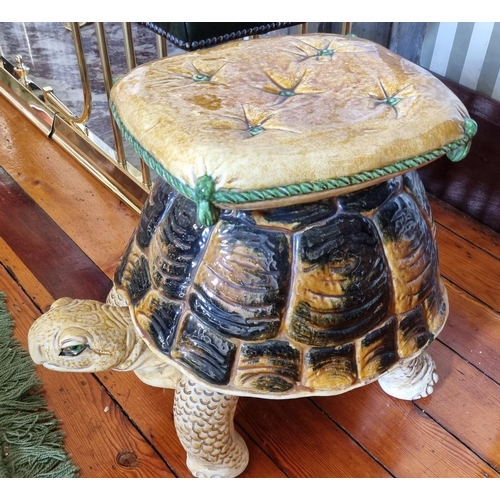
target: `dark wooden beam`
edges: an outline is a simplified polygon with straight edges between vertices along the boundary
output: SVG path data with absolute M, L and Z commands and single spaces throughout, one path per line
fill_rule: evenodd
M 109 279 L 66 234 L 15 181 L 4 169 L 0 167 L 0 235 L 36 278 L 43 283 L 48 292 L 55 298 L 66 296 L 85 299 L 105 300 L 107 294 L 111 287 L 111 283 Z

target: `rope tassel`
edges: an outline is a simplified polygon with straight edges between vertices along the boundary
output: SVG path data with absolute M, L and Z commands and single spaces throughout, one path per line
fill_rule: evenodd
M 219 210 L 212 202 L 215 191 L 215 182 L 212 177 L 208 175 L 204 175 L 198 179 L 195 190 L 195 200 L 197 204 L 197 215 L 199 222 L 205 226 L 212 226 L 217 222 L 219 215 Z

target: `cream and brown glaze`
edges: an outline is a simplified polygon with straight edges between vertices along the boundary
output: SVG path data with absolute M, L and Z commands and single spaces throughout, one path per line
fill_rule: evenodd
M 444 325 L 448 311 L 446 292 L 440 280 L 433 222 L 418 173 L 413 171 L 363 190 L 307 204 L 256 211 L 221 210 L 219 222 L 208 228 L 198 222 L 195 203 L 176 192 L 164 180 L 158 179 L 143 211 L 142 218 L 116 271 L 115 286 L 130 305 L 134 323 L 154 352 L 188 377 L 222 393 L 270 398 L 292 398 L 310 395 L 335 395 L 373 381 L 403 361 L 419 355 L 439 333 Z

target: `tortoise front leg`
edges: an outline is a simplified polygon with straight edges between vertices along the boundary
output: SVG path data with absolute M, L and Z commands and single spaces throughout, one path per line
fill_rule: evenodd
M 383 390 L 388 394 L 399 399 L 408 400 L 413 400 L 428 396 L 433 392 L 435 384 L 439 378 L 436 372 L 436 364 L 428 353 L 424 352 L 418 356 L 410 360 L 404 360 L 398 366 L 379 378 L 379 383 Z
M 183 376 L 177 386 L 174 401 L 174 418 L 177 434 L 183 447 L 187 453 L 187 465 L 192 474 L 197 477 L 235 477 L 242 473 L 248 464 L 248 449 L 243 439 L 234 429 L 233 419 L 239 397 L 219 393 L 206 389 Z

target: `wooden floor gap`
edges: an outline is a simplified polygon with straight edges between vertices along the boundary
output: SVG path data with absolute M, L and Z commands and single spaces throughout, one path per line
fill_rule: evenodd
M 111 391 L 109 391 L 105 384 L 101 381 L 97 373 L 92 373 L 92 376 L 107 394 L 114 403 L 137 431 L 149 445 L 157 454 L 164 463 L 168 469 L 176 478 L 180 477 L 178 473 L 175 471 L 155 445 L 141 428 L 128 413 L 125 409 L 115 397 Z
M 352 440 L 369 456 L 383 468 L 391 477 L 396 478 L 397 476 L 380 460 L 375 456 L 360 442 L 352 435 L 339 423 L 326 411 L 320 406 L 311 398 L 309 399 L 317 409 L 321 412 L 340 429 Z
M 20 280 L 11 268 L 0 261 L 0 265 L 22 291 L 27 297 L 29 297 L 33 305 L 40 313 L 41 314 L 43 314 L 43 311 L 39 305 L 33 299 L 27 291 L 23 286 Z
M 238 423 L 238 419 L 236 418 L 235 417 L 234 424 L 235 422 L 235 427 L 238 427 L 240 434 L 244 433 L 245 437 L 245 441 L 251 441 L 255 446 L 260 448 L 261 449 L 263 454 L 265 454 L 272 462 L 272 457 L 268 454 L 266 450 L 262 448 L 258 441 L 253 438 L 250 434 L 246 432 L 242 426 Z M 286 478 L 290 478 L 290 477 L 285 470 L 281 467 L 279 463 L 276 463 L 276 466 L 282 473 Z
M 479 372 L 493 382 L 500 387 L 500 382 L 496 380 L 487 373 L 480 368 L 475 364 L 471 362 L 466 358 L 458 351 L 454 349 L 442 341 L 438 336 L 435 340 L 454 353 L 458 356 L 465 362 L 476 369 Z
M 445 283 L 448 282 L 452 284 L 471 297 L 479 303 L 486 307 L 492 311 L 496 314 L 500 314 L 500 310 L 497 309 L 493 307 L 488 303 L 483 300 L 475 294 L 469 290 L 468 290 L 448 276 L 444 274 L 442 274 L 442 278 L 444 279 Z
M 487 249 L 473 241 L 465 238 L 462 234 L 449 225 L 445 225 L 435 220 L 436 225 L 445 229 L 449 231 L 459 238 L 463 241 L 472 245 L 482 252 L 483 252 L 495 259 L 495 260 L 500 261 L 500 247 L 499 250 L 499 254 L 493 253 Z M 492 235 L 498 235 L 491 230 Z M 487 230 L 487 228 L 484 229 Z M 473 222 L 475 221 L 470 221 Z
M 482 461 L 494 470 L 500 474 L 500 468 L 495 466 L 489 461 L 482 456 L 465 442 L 458 437 L 455 433 L 445 426 L 438 420 L 432 416 L 432 414 L 428 412 L 418 404 L 418 400 L 413 400 L 412 402 L 416 407 L 420 411 L 432 420 L 440 427 L 450 435 L 453 437 L 462 445 Z M 488 475 L 484 477 L 489 477 Z

